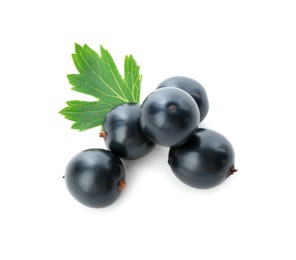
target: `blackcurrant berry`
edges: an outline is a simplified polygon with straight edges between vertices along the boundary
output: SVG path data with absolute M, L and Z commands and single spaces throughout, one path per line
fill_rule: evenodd
M 165 88 L 157 89 L 148 96 L 144 101 L 141 108 L 140 117 L 140 123 L 144 133 L 150 140 L 159 145 L 171 147 L 182 144 L 194 133 L 198 126 L 199 122 L 199 110 L 197 105 L 193 98 L 185 91 L 174 87 L 167 87 Z
M 99 149 L 89 149 L 79 153 L 71 159 L 66 168 L 65 178 L 66 186 L 73 197 L 86 206 L 96 208 L 106 207 L 116 201 L 125 185 L 125 171 L 122 163 L 120 159 L 107 150 Z
M 236 171 L 234 167 L 234 162 L 235 156 L 233 148 L 230 142 L 222 135 L 212 130 L 200 128 L 186 143 L 179 147 L 174 147 L 169 150 L 169 159 L 168 161 L 171 168 L 174 173 L 181 181 L 190 186 L 197 188 L 210 188 L 216 186 L 226 180 L 232 173 Z
M 117 156 L 128 160 L 137 159 L 142 157 L 148 154 L 154 147 L 154 143 L 149 140 L 144 134 L 141 128 L 139 119 L 140 111 L 140 105 L 135 103 L 126 103 L 116 107 L 109 111 L 104 120 L 103 125 L 103 131 L 101 132 L 101 136 L 104 137 L 105 144 L 110 151 Z
M 157 88 L 172 87 L 176 87 L 182 89 L 187 92 L 193 97 L 197 104 L 199 108 L 200 112 L 200 122 L 203 121 L 207 114 L 209 109 L 209 104 L 207 94 L 205 88 L 197 81 L 191 78 L 182 76 L 178 76 L 174 77 L 171 77 L 161 82 Z

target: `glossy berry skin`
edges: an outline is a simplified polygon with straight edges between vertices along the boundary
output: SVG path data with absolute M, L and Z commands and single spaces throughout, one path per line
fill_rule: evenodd
M 193 98 L 186 92 L 180 89 L 172 87 L 166 87 L 168 88 L 157 89 L 145 99 L 142 105 L 140 115 L 140 123 L 144 133 L 150 140 L 159 145 L 170 147 L 182 144 L 194 133 L 198 126 L 199 122 L 199 110 L 197 105 Z
M 189 141 L 179 147 L 171 148 L 169 152 L 169 159 L 168 161 L 171 168 L 175 175 L 184 183 L 195 188 L 210 188 L 218 185 L 227 179 L 235 171 L 234 164 L 235 156 L 233 148 L 230 142 L 222 135 L 212 130 L 200 128 Z
M 140 105 L 135 103 L 126 103 L 116 107 L 108 112 L 103 123 L 103 132 L 105 143 L 107 147 L 111 152 L 117 156 L 127 160 L 131 160 L 138 159 L 146 155 L 151 152 L 155 144 L 149 140 L 144 134 L 141 128 L 139 120 L 140 112 Z
M 68 190 L 75 199 L 86 206 L 94 208 L 102 208 L 110 205 L 116 201 L 125 185 L 125 171 L 122 163 L 119 158 L 112 154 L 110 151 L 101 149 L 89 149 L 79 153 L 71 159 L 66 168 L 65 180 Z
M 182 76 L 178 76 L 174 77 L 171 77 L 161 82 L 157 88 L 172 87 L 180 88 L 188 93 L 193 97 L 197 104 L 199 108 L 200 112 L 200 122 L 204 120 L 204 119 L 208 113 L 209 109 L 209 103 L 207 94 L 205 88 L 197 81 L 191 78 Z

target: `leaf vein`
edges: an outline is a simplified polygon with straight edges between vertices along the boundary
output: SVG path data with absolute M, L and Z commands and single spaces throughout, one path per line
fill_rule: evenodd
M 104 83 L 106 87 L 107 87 L 114 93 L 116 97 L 124 101 L 128 101 L 127 100 L 118 95 L 116 91 L 114 91 L 112 87 L 98 74 L 97 73 L 90 65 L 89 63 L 85 58 L 82 52 L 80 50 L 80 54 L 82 58 L 92 73 Z

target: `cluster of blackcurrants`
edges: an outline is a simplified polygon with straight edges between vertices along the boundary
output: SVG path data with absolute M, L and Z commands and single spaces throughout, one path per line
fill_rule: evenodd
M 131 160 L 138 159 L 150 153 L 155 145 L 170 147 L 168 158 L 168 162 L 174 174 L 184 183 L 195 188 L 211 188 L 221 183 L 236 171 L 234 164 L 234 151 L 230 142 L 222 135 L 210 129 L 198 128 L 199 124 L 207 115 L 209 108 L 209 104 L 207 94 L 204 88 L 199 82 L 187 77 L 173 77 L 167 79 L 160 84 L 157 89 L 148 96 L 142 104 L 126 103 L 116 107 L 109 111 L 105 118 L 100 136 L 104 138 L 108 150 L 102 149 L 88 149 L 76 155 L 69 163 L 66 169 L 65 180 L 70 193 L 81 203 L 90 207 L 105 207 L 112 204 L 119 196 L 126 185 L 124 167 L 120 159 Z

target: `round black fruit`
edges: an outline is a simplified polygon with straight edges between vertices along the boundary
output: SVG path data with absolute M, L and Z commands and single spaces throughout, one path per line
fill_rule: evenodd
M 125 185 L 125 171 L 121 160 L 109 151 L 101 149 L 89 149 L 79 153 L 71 159 L 66 168 L 65 181 L 68 189 L 72 196 L 85 206 L 96 208 L 100 208 L 108 206 L 116 201 Z
M 205 88 L 197 81 L 191 78 L 182 76 L 177 76 L 175 77 L 171 77 L 161 82 L 157 88 L 172 87 L 176 87 L 182 89 L 188 93 L 193 97 L 197 104 L 199 108 L 200 112 L 200 122 L 204 120 L 204 119 L 208 113 L 209 109 L 209 103 L 207 94 Z
M 169 152 L 169 159 L 168 161 L 171 168 L 175 175 L 184 183 L 195 188 L 210 188 L 216 186 L 224 181 L 237 170 L 234 167 L 235 154 L 231 143 L 222 135 L 212 130 L 199 128 L 190 140 L 181 146 L 171 148 Z
M 140 124 L 145 135 L 153 142 L 159 145 L 170 147 L 179 145 L 185 142 L 195 131 L 198 127 L 200 117 L 199 114 L 199 109 L 193 98 L 185 91 L 174 87 L 163 88 L 158 89 L 151 93 L 144 101 L 141 108 L 140 117 Z
M 114 108 L 107 114 L 103 123 L 103 130 L 100 135 L 104 138 L 105 143 L 107 147 L 112 153 L 121 158 L 129 160 L 138 159 L 148 154 L 154 147 L 154 143 L 149 140 L 144 134 L 141 128 L 139 119 L 140 113 L 140 105 L 135 103 L 125 103 Z

